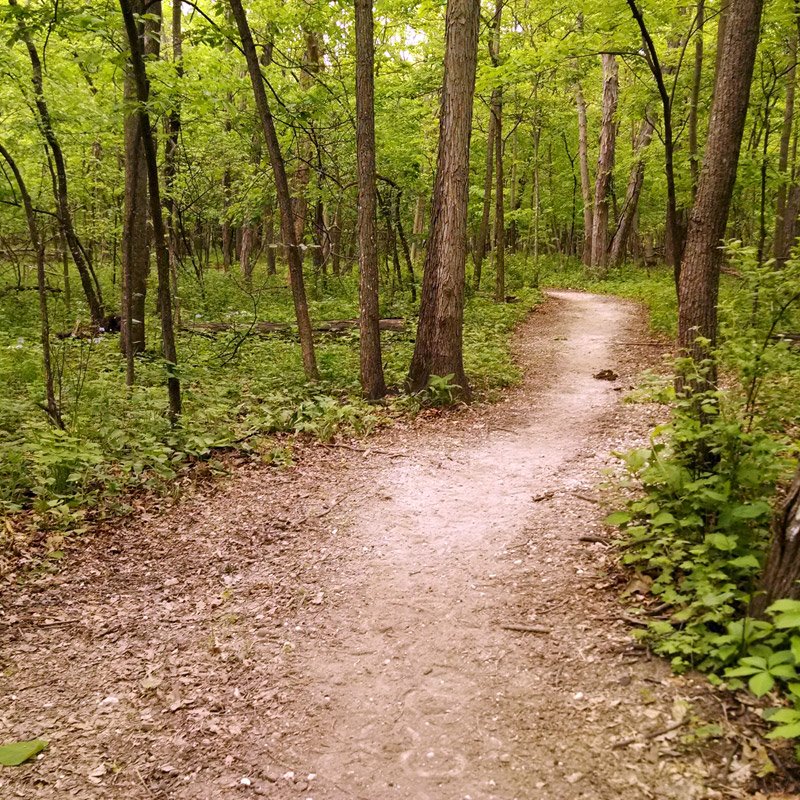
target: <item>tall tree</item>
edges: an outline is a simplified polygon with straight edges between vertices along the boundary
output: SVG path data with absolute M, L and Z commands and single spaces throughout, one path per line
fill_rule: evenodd
M 616 57 L 610 53 L 604 53 L 602 57 L 604 82 L 603 86 L 602 119 L 598 159 L 595 181 L 595 195 L 593 215 L 592 252 L 591 266 L 601 274 L 606 271 L 608 262 L 607 242 L 609 217 L 609 199 L 615 159 L 616 122 L 615 117 L 618 98 L 618 68 Z
M 310 380 L 319 380 L 319 375 L 316 360 L 311 323 L 309 314 L 301 259 L 293 221 L 293 208 L 284 162 L 265 90 L 258 57 L 245 11 L 240 0 L 230 0 L 231 10 L 237 26 L 250 77 L 260 121 L 264 135 L 274 177 L 281 221 L 281 233 L 287 256 L 289 275 L 306 377 Z
M 576 89 L 576 99 L 579 127 L 579 158 L 581 185 L 581 191 L 583 203 L 584 233 L 582 256 L 583 265 L 591 266 L 592 260 L 593 218 L 593 201 L 591 180 L 589 166 L 588 143 L 588 127 L 586 102 L 579 82 Z
M 100 286 L 93 271 L 91 262 L 74 229 L 72 214 L 69 204 L 69 195 L 66 165 L 59 139 L 56 135 L 44 91 L 42 64 L 37 48 L 30 34 L 20 21 L 18 29 L 20 37 L 26 46 L 31 64 L 35 103 L 38 119 L 38 124 L 52 157 L 55 167 L 54 190 L 59 224 L 79 274 L 92 321 L 97 326 L 105 325 L 105 312 Z M 18 9 L 19 3 L 15 0 L 9 0 L 9 5 Z
M 637 210 L 645 173 L 644 151 L 648 147 L 655 127 L 651 121 L 647 120 L 642 125 L 634 149 L 634 162 L 631 167 L 625 199 L 617 221 L 617 226 L 609 248 L 609 259 L 612 264 L 619 264 L 624 260 L 627 243 L 633 229 L 633 225 Z
M 446 15 L 444 78 L 441 96 L 437 168 L 424 272 L 418 330 L 408 380 L 409 388 L 414 392 L 426 388 L 431 375 L 443 376 L 452 375 L 463 397 L 469 398 L 470 391 L 463 365 L 462 341 L 469 175 L 469 153 L 480 15 L 480 0 L 448 0 Z
M 45 381 L 46 403 L 45 409 L 52 423 L 63 429 L 64 425 L 55 395 L 52 361 L 50 347 L 50 335 L 45 267 L 45 247 L 39 232 L 32 200 L 22 175 L 14 159 L 6 148 L 0 143 L 0 155 L 4 158 L 12 172 L 20 192 L 28 226 L 31 243 L 36 255 L 37 277 L 37 287 L 39 302 L 41 340 Z
M 712 102 L 706 148 L 695 201 L 690 217 L 679 287 L 678 344 L 682 351 L 693 358 L 697 364 L 710 358 L 717 336 L 717 305 L 722 254 L 720 246 L 726 228 L 746 117 L 760 26 L 762 0 L 742 0 L 728 5 L 725 33 Z M 702 388 L 716 380 L 716 370 L 713 365 L 697 388 Z
M 780 180 L 776 200 L 775 223 L 775 230 L 773 244 L 773 255 L 778 261 L 782 258 L 786 248 L 784 239 L 786 228 L 786 199 L 788 178 L 789 154 L 792 134 L 794 126 L 794 111 L 796 80 L 796 62 L 798 51 L 798 35 L 795 29 L 790 37 L 788 50 L 789 64 L 786 80 L 784 114 L 780 143 L 778 170 Z M 800 18 L 795 19 L 796 24 L 800 24 Z
M 494 232 L 495 252 L 495 302 L 505 302 L 505 224 L 504 201 L 503 135 L 502 131 L 503 91 L 502 85 L 497 84 L 492 93 L 491 114 L 494 121 L 495 169 L 495 228 Z M 490 54 L 493 65 L 496 69 L 499 65 L 501 23 L 504 0 L 496 0 L 495 12 L 492 24 L 492 34 L 490 38 Z
M 490 106 L 487 140 L 486 162 L 485 166 L 482 211 L 481 219 L 473 255 L 474 267 L 473 281 L 476 292 L 480 290 L 483 261 L 486 255 L 489 235 L 489 227 L 491 208 L 493 171 L 495 155 L 495 116 L 492 102 Z M 494 90 L 491 97 L 494 98 Z
M 377 400 L 386 393 L 381 354 L 379 303 L 379 280 L 377 238 L 376 163 L 374 115 L 374 40 L 372 0 L 355 0 L 356 87 L 358 203 L 360 330 L 360 373 L 362 392 L 370 400 Z
M 133 382 L 133 356 L 145 350 L 145 328 L 147 284 L 150 265 L 150 237 L 147 206 L 148 201 L 146 160 L 144 156 L 137 101 L 136 79 L 128 65 L 124 81 L 124 98 L 126 105 L 124 132 L 125 188 L 122 241 L 121 320 L 120 348 L 127 357 L 127 376 L 129 385 Z M 145 0 L 132 0 L 131 9 L 137 20 L 137 27 L 145 56 L 158 56 L 161 22 L 161 2 L 149 4 L 147 20 L 140 18 L 145 12 Z
M 173 323 L 173 315 L 170 285 L 169 258 L 166 240 L 161 202 L 157 156 L 154 138 L 147 107 L 150 91 L 140 34 L 129 0 L 119 0 L 130 50 L 131 69 L 135 79 L 138 105 L 139 125 L 147 171 L 149 204 L 155 246 L 158 281 L 158 305 L 161 322 L 164 356 L 166 364 L 170 419 L 175 425 L 181 413 L 181 392 L 177 369 L 177 353 Z

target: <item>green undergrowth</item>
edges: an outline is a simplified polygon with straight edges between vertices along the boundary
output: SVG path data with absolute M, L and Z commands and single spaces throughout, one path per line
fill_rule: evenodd
M 697 668 L 731 689 L 749 688 L 756 696 L 768 696 L 772 703 L 763 715 L 777 724 L 770 737 L 800 738 L 800 601 L 782 600 L 769 607 L 765 619 L 752 619 L 747 608 L 758 587 L 771 535 L 771 525 L 783 490 L 795 469 L 800 421 L 800 351 L 779 334 L 800 331 L 800 259 L 793 259 L 780 271 L 771 263 L 759 266 L 753 249 L 732 244 L 727 253 L 739 277 L 728 280 L 720 304 L 720 339 L 716 356 L 725 378 L 722 385 L 691 399 L 676 396 L 670 382 L 650 380 L 650 388 L 637 391 L 637 399 L 666 403 L 672 408 L 669 423 L 654 430 L 648 447 L 619 455 L 625 476 L 614 481 L 629 498 L 606 522 L 620 529 L 620 561 L 636 577 L 638 586 L 647 586 L 645 603 L 661 611 L 639 635 L 678 672 Z M 672 364 L 672 373 L 685 373 L 690 379 L 708 367 L 678 360 Z M 661 301 L 654 295 L 650 301 L 658 316 Z
M 264 276 L 259 269 L 250 288 L 231 275 L 211 270 L 199 281 L 182 275 L 181 312 L 184 323 L 229 322 L 233 327 L 227 332 L 181 331 L 178 341 L 184 412 L 180 425 L 172 429 L 165 414 L 164 370 L 154 305 L 155 291 L 150 291 L 147 351 L 136 359 L 136 385 L 129 392 L 124 385 L 125 365 L 119 351 L 119 335 L 107 333 L 83 338 L 53 338 L 57 391 L 67 425 L 63 432 L 49 424 L 41 406 L 44 400 L 36 292 L 0 292 L 0 511 L 8 522 L 0 528 L 0 552 L 8 556 L 0 568 L 8 571 L 42 555 L 30 543 L 44 541 L 45 565 L 62 557 L 64 538 L 81 532 L 104 515 L 124 515 L 141 494 L 178 495 L 195 476 L 227 471 L 225 455 L 233 454 L 281 465 L 289 462 L 296 437 L 326 440 L 338 435 L 363 435 L 399 416 L 413 415 L 424 404 L 446 404 L 454 396 L 448 380 L 435 381 L 424 395 L 408 396 L 400 391 L 412 353 L 416 310 L 403 292 L 384 291 L 382 315 L 406 318 L 407 331 L 382 333 L 386 379 L 396 392 L 385 404 L 371 405 L 360 398 L 357 332 L 316 335 L 320 382 L 306 383 L 296 336 L 290 333 L 259 335 L 250 330 L 254 320 L 293 321 L 293 308 L 284 276 Z M 464 335 L 465 363 L 477 401 L 489 401 L 520 376 L 510 357 L 511 330 L 539 300 L 537 291 L 518 291 L 520 302 L 500 305 L 481 295 L 467 299 Z M 357 317 L 357 284 L 351 275 L 310 286 L 312 319 L 321 320 Z M 76 316 L 87 318 L 80 305 L 67 312 L 62 295 L 55 293 L 50 302 L 53 332 L 73 330 Z M 105 286 L 107 298 L 115 297 L 115 286 Z

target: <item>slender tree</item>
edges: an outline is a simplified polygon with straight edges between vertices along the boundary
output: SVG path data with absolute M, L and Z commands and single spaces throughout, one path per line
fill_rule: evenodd
M 612 264 L 619 264 L 624 260 L 627 243 L 633 229 L 633 225 L 637 210 L 645 173 L 644 152 L 651 140 L 654 129 L 652 121 L 646 120 L 641 127 L 634 150 L 634 162 L 631 167 L 625 200 L 618 216 L 616 229 L 609 247 L 609 259 Z
M 422 290 L 419 323 L 408 383 L 411 390 L 418 391 L 426 388 L 431 375 L 443 376 L 452 375 L 463 397 L 469 398 L 470 391 L 463 365 L 462 339 L 468 199 L 469 153 L 480 15 L 480 0 L 448 0 L 446 15 L 444 78 L 441 96 L 437 167 Z
M 166 362 L 170 420 L 175 424 L 181 413 L 181 392 L 177 369 L 177 353 L 173 323 L 173 315 L 170 285 L 169 258 L 166 240 L 161 202 L 157 154 L 147 106 L 149 98 L 149 85 L 139 31 L 129 0 L 119 0 L 130 50 L 131 69 L 135 79 L 141 135 L 147 171 L 150 214 L 155 245 L 158 282 L 158 305 L 161 322 L 164 356 Z
M 501 85 L 496 85 L 492 91 L 491 114 L 494 121 L 495 177 L 495 216 L 494 233 L 495 255 L 495 302 L 505 302 L 505 245 L 504 180 L 502 118 L 503 108 L 503 90 Z M 497 0 L 492 25 L 492 34 L 490 38 L 490 57 L 495 68 L 499 67 L 501 22 L 504 0 Z
M 59 224 L 63 235 L 78 271 L 93 323 L 98 326 L 105 325 L 105 311 L 100 287 L 92 268 L 88 255 L 82 246 L 75 231 L 69 201 L 68 181 L 65 161 L 59 140 L 56 135 L 44 91 L 42 66 L 38 51 L 29 33 L 20 23 L 19 34 L 27 49 L 32 71 L 32 81 L 39 126 L 49 149 L 55 167 L 54 188 Z M 18 0 L 9 0 L 9 5 L 19 7 Z
M 274 177 L 281 221 L 281 235 L 286 249 L 290 281 L 306 377 L 310 380 L 319 380 L 315 354 L 311 322 L 309 314 L 301 259 L 293 219 L 292 202 L 283 158 L 264 86 L 264 81 L 246 14 L 240 0 L 230 0 L 231 9 L 238 29 L 243 51 L 246 59 L 257 108 L 268 151 Z
M 576 90 L 576 98 L 579 127 L 579 158 L 581 185 L 581 191 L 583 203 L 584 233 L 582 256 L 583 265 L 591 266 L 592 260 L 593 218 L 593 204 L 592 187 L 589 166 L 588 143 L 588 127 L 586 103 L 579 83 Z
M 46 400 L 45 410 L 53 424 L 62 429 L 64 425 L 55 394 L 50 344 L 50 335 L 45 267 L 45 247 L 39 232 L 33 205 L 27 186 L 15 161 L 7 149 L 0 143 L 0 155 L 4 158 L 12 172 L 20 192 L 28 226 L 31 243 L 36 255 L 37 277 L 37 287 L 39 302 L 41 338 L 45 380 Z
M 608 262 L 607 242 L 609 215 L 609 197 L 614 168 L 616 136 L 616 122 L 615 118 L 618 96 L 618 68 L 615 55 L 608 53 L 602 55 L 604 83 L 603 92 L 602 119 L 598 160 L 595 182 L 595 195 L 593 217 L 592 254 L 591 266 L 601 274 L 606 271 Z
M 379 281 L 377 239 L 376 165 L 374 115 L 374 41 L 372 0 L 355 0 L 356 87 L 358 204 L 360 331 L 360 373 L 362 392 L 367 399 L 376 400 L 386 394 L 381 355 L 379 301 Z

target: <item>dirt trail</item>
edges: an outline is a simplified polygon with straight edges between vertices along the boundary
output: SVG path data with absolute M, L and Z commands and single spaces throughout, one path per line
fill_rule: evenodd
M 0 774 L 2 797 L 171 798 L 206 800 L 263 795 L 276 798 L 446 800 L 703 797 L 719 766 L 713 759 L 676 748 L 680 730 L 614 751 L 613 742 L 672 726 L 688 697 L 702 718 L 704 689 L 634 649 L 604 570 L 603 545 L 581 543 L 579 536 L 601 532 L 596 485 L 613 449 L 636 446 L 663 412 L 655 407 L 622 405 L 620 390 L 640 368 L 644 325 L 637 307 L 618 299 L 556 291 L 521 329 L 515 346 L 526 380 L 497 405 L 398 427 L 367 442 L 367 452 L 320 448 L 290 471 L 244 470 L 223 490 L 183 503 L 177 510 L 98 538 L 61 576 L 4 597 L 1 740 L 44 735 L 51 747 L 35 764 Z M 605 367 L 621 373 L 617 383 L 591 377 Z M 504 623 L 543 627 L 545 634 L 507 630 Z

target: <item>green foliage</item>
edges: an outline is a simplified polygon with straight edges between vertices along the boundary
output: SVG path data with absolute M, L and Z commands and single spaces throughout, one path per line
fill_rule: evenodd
M 67 426 L 63 431 L 51 426 L 39 405 L 44 400 L 35 292 L 0 295 L 0 512 L 23 515 L 33 528 L 62 535 L 80 533 L 102 513 L 127 513 L 134 493 L 177 494 L 190 478 L 226 470 L 224 455 L 233 452 L 279 466 L 291 463 L 291 438 L 310 437 L 327 441 L 338 435 L 361 435 L 419 408 L 420 399 L 397 395 L 378 407 L 360 398 L 357 330 L 317 337 L 321 382 L 306 383 L 295 333 L 259 335 L 252 331 L 253 320 L 292 321 L 294 312 L 284 276 L 267 276 L 259 263 L 249 287 L 232 275 L 208 269 L 201 280 L 187 273 L 180 277 L 184 319 L 230 322 L 231 328 L 225 332 L 183 331 L 179 337 L 180 367 L 184 390 L 184 414 L 180 426 L 171 429 L 166 414 L 154 290 L 148 308 L 148 350 L 136 359 L 136 385 L 127 390 L 118 334 L 103 334 L 89 338 L 53 340 L 58 392 Z M 519 291 L 525 302 L 498 305 L 484 296 L 469 298 L 465 313 L 465 364 L 478 400 L 491 399 L 499 389 L 516 381 L 519 374 L 510 357 L 509 340 L 514 326 L 538 300 L 538 293 Z M 382 337 L 387 382 L 401 388 L 413 349 L 415 311 L 405 294 L 386 292 L 381 313 L 411 319 L 406 333 L 385 332 Z M 344 275 L 318 286 L 310 305 L 314 320 L 357 317 L 356 276 Z M 454 387 L 446 378 L 433 378 L 425 400 L 438 406 L 450 403 Z M 49 301 L 56 331 L 72 326 L 60 294 Z M 59 544 L 47 548 L 45 553 L 62 552 Z
M 780 725 L 772 736 L 800 737 L 800 602 L 781 600 L 769 607 L 767 621 L 748 618 L 748 606 L 756 591 L 770 538 L 776 487 L 794 471 L 799 409 L 783 395 L 798 396 L 798 356 L 778 334 L 797 325 L 797 301 L 800 296 L 800 260 L 792 258 L 779 273 L 772 262 L 760 264 L 754 249 L 734 243 L 727 250 L 739 279 L 729 284 L 720 308 L 722 334 L 717 356 L 725 373 L 725 387 L 689 396 L 661 391 L 661 401 L 672 401 L 672 420 L 654 431 L 649 447 L 620 455 L 627 475 L 621 486 L 633 488 L 637 496 L 605 521 L 623 530 L 622 564 L 648 577 L 652 594 L 671 611 L 669 619 L 650 622 L 645 635 L 656 652 L 671 659 L 674 669 L 698 668 L 734 688 L 745 686 L 759 696 L 775 691 L 793 705 L 767 716 Z M 708 365 L 677 360 L 672 371 L 691 383 Z

